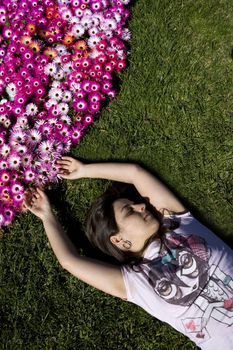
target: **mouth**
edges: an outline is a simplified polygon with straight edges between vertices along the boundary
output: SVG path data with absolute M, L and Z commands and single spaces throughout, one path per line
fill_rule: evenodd
M 143 218 L 146 222 L 147 218 L 151 216 L 151 214 L 150 213 L 146 213 Z

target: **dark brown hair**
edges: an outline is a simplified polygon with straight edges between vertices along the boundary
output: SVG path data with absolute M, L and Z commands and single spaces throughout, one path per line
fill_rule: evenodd
M 118 183 L 111 187 L 98 198 L 96 200 L 92 205 L 88 213 L 86 228 L 86 234 L 90 242 L 104 253 L 115 258 L 119 263 L 127 263 L 132 266 L 137 265 L 143 261 L 142 254 L 151 242 L 156 239 L 160 239 L 161 243 L 163 242 L 164 233 L 178 227 L 178 223 L 171 220 L 168 220 L 165 225 L 162 214 L 153 207 L 146 198 L 140 196 L 134 186 Z M 136 203 L 145 203 L 148 211 L 150 211 L 154 217 L 158 220 L 160 224 L 158 232 L 156 232 L 145 242 L 144 246 L 140 252 L 124 251 L 120 249 L 110 241 L 110 237 L 118 233 L 120 231 L 116 221 L 113 204 L 116 200 L 121 198 L 125 198 L 132 200 Z

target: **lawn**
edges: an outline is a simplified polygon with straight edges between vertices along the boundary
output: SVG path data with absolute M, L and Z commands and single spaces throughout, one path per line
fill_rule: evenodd
M 128 69 L 120 75 L 119 96 L 103 111 L 71 155 L 85 162 L 108 161 L 127 161 L 139 163 L 161 178 L 199 219 L 233 247 L 232 218 L 232 174 L 233 67 L 232 53 L 233 43 L 233 4 L 231 0 L 137 0 L 130 5 L 131 15 L 128 25 L 132 33 Z M 137 306 L 107 295 L 85 284 L 63 271 L 50 248 L 41 223 L 36 217 L 25 213 L 4 230 L 0 245 L 0 349 L 19 350 L 93 350 L 160 350 L 197 349 L 193 343 L 167 325 L 153 318 Z M 95 255 L 88 248 L 84 233 L 86 214 L 90 204 L 110 183 L 109 181 L 82 179 L 74 181 L 62 181 L 47 191 L 55 210 L 67 232 L 84 254 Z

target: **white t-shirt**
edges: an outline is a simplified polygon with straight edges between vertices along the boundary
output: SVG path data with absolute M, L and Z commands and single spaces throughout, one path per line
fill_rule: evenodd
M 166 234 L 166 246 L 161 247 L 160 240 L 153 241 L 145 251 L 144 258 L 151 261 L 142 265 L 139 273 L 132 270 L 129 265 L 122 265 L 122 271 L 127 293 L 127 300 L 140 306 L 153 316 L 169 324 L 188 337 L 204 350 L 233 350 L 233 251 L 220 239 L 216 235 L 194 218 L 190 212 L 180 215 L 172 215 L 171 218 L 179 222 L 179 227 L 173 231 Z

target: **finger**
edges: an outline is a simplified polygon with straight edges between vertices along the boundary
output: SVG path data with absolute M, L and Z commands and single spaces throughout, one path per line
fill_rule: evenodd
M 70 166 L 71 164 L 71 162 L 64 160 L 65 161 L 62 160 L 60 161 L 58 161 L 55 163 L 61 166 L 66 165 L 66 166 Z
M 69 175 L 63 174 L 58 174 L 58 177 L 65 179 L 69 179 Z
M 61 160 L 62 159 L 63 160 L 67 160 L 71 162 L 72 162 L 73 158 L 68 156 L 62 156 Z
M 40 188 L 38 188 L 36 189 L 39 195 L 41 195 L 42 198 L 45 198 L 45 194 L 43 190 Z
M 61 166 L 63 167 L 58 167 L 58 170 L 62 172 L 65 171 L 67 171 L 65 172 L 69 171 L 70 166 L 66 165 Z
M 33 197 L 35 197 L 37 199 L 40 197 L 38 193 L 35 192 L 33 195 Z

